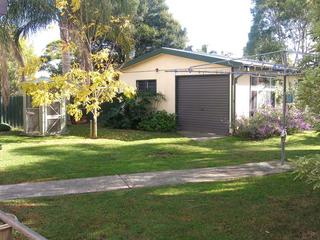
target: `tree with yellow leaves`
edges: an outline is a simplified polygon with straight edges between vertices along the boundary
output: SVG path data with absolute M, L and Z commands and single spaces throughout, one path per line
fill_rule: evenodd
M 122 47 L 128 53 L 133 45 L 133 40 L 131 34 L 131 28 L 130 15 L 120 15 L 112 16 L 112 1 L 84 0 L 56 0 L 55 5 L 59 12 L 60 17 L 67 28 L 68 41 L 64 41 L 64 45 L 63 52 L 69 52 L 71 48 L 80 62 L 70 68 L 66 68 L 62 75 L 52 76 L 51 80 L 47 82 L 43 81 L 37 83 L 34 79 L 23 84 L 23 88 L 28 95 L 32 96 L 34 106 L 47 105 L 55 101 L 65 99 L 72 100 L 67 106 L 67 110 L 69 114 L 77 119 L 81 118 L 82 114 L 81 108 L 84 107 L 88 113 L 92 113 L 93 119 L 91 128 L 92 130 L 91 138 L 97 138 L 97 121 L 101 103 L 112 101 L 118 91 L 121 90 L 128 94 L 132 93 L 118 79 L 118 74 L 111 63 L 108 50 L 102 50 L 96 53 L 92 51 L 93 47 L 98 39 L 106 37 Z M 33 78 L 29 74 L 29 80 Z
M 86 110 L 86 114 L 91 113 L 93 117 L 92 125 L 91 138 L 97 138 L 97 119 L 100 113 L 101 104 L 107 102 L 112 102 L 116 97 L 118 92 L 121 91 L 127 96 L 131 96 L 133 93 L 132 89 L 126 86 L 125 84 L 118 80 L 118 73 L 111 64 L 108 64 L 109 55 L 108 51 L 105 50 L 91 56 L 91 59 L 95 70 L 89 71 L 84 70 L 77 65 L 73 66 L 69 72 L 63 75 L 58 75 L 51 78 L 50 81 L 28 81 L 22 84 L 22 87 L 25 92 L 32 97 L 32 104 L 36 107 L 44 105 L 49 105 L 57 101 L 69 100 L 67 106 L 67 112 L 77 120 L 80 120 L 83 114 L 81 109 L 83 106 Z

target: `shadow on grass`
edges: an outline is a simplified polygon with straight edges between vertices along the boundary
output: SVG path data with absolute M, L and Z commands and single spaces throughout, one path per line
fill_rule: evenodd
M 137 130 L 123 129 L 115 129 L 103 127 L 99 127 L 98 132 L 98 138 L 101 139 L 106 139 L 124 141 L 129 141 L 148 140 L 158 138 L 183 138 L 182 136 L 177 133 L 173 132 L 169 133 L 149 132 Z M 87 138 L 89 137 L 90 130 L 90 126 L 88 125 L 72 125 L 68 126 L 68 136 Z
M 68 240 L 73 239 L 143 239 L 209 239 L 237 239 L 241 240 L 270 239 L 315 240 L 320 238 L 319 220 L 320 208 L 320 197 L 319 192 L 312 192 L 310 187 L 301 182 L 293 181 L 293 176 L 286 174 L 246 179 L 238 181 L 214 183 L 190 184 L 175 186 L 79 195 L 24 200 L 8 201 L 0 203 L 1 209 L 14 214 L 23 222 L 50 239 Z
M 42 181 L 47 180 L 77 178 L 109 175 L 140 172 L 170 170 L 210 167 L 234 165 L 252 162 L 270 161 L 280 159 L 280 153 L 279 144 L 272 140 L 268 140 L 264 142 L 254 142 L 240 141 L 236 138 L 231 137 L 205 142 L 195 142 L 190 140 L 172 139 L 163 142 L 145 141 L 134 141 L 124 144 L 94 142 L 96 141 L 68 144 L 55 144 L 35 145 L 23 147 L 18 147 L 10 150 L 11 157 L 37 159 L 37 161 L 32 161 L 6 168 L 0 177 L 0 183 L 13 183 L 29 181 Z M 316 154 L 320 154 L 320 149 L 308 149 L 304 147 L 311 143 L 309 138 L 305 138 L 293 147 L 288 143 L 287 153 L 288 159 L 295 159 L 304 156 L 312 156 Z M 317 141 L 318 137 L 312 140 Z

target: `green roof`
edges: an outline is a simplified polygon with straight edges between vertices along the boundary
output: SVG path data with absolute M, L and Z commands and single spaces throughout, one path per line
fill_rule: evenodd
M 165 47 L 158 49 L 131 60 L 127 62 L 123 65 L 122 69 L 124 69 L 141 62 L 158 55 L 161 54 L 165 54 L 172 55 L 180 57 L 192 59 L 201 61 L 211 63 L 222 61 L 224 62 L 218 63 L 218 64 L 231 67 L 236 67 L 242 65 L 242 61 L 235 61 L 225 56 L 222 56 L 214 54 L 207 54 L 195 52 L 184 50 L 169 48 L 163 48 Z

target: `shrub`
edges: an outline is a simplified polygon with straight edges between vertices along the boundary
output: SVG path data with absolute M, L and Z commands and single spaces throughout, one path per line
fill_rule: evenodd
M 314 127 L 315 131 L 320 132 L 320 121 L 319 121 L 315 123 Z
M 148 115 L 155 110 L 156 104 L 160 102 L 165 99 L 163 95 L 159 93 L 155 94 L 147 92 L 137 93 L 133 98 L 128 98 L 121 94 L 117 97 L 113 103 L 104 104 L 102 107 L 103 111 L 101 118 L 105 125 L 113 128 L 128 129 L 137 129 L 139 124 L 144 117 Z
M 235 135 L 246 138 L 253 139 L 265 139 L 271 137 L 280 135 L 282 130 L 282 125 L 281 121 L 282 111 L 280 108 L 275 108 L 266 106 L 254 113 L 253 117 L 247 118 L 243 117 L 237 120 L 235 124 Z M 305 130 L 309 130 L 312 126 L 308 123 L 307 123 L 305 114 L 292 106 L 288 109 L 287 118 L 287 133 L 291 134 Z
M 7 124 L 1 123 L 0 126 L 0 132 L 6 132 L 11 130 L 11 126 Z
M 167 132 L 174 131 L 176 128 L 176 119 L 175 114 L 170 114 L 165 111 L 157 111 L 150 114 L 142 120 L 139 124 L 139 129 L 147 131 L 152 131 Z
M 294 162 L 296 168 L 295 170 L 296 178 L 304 180 L 308 183 L 313 185 L 314 189 L 319 188 L 320 188 L 320 155 L 315 155 L 315 156 L 311 158 L 303 157 L 296 160 Z

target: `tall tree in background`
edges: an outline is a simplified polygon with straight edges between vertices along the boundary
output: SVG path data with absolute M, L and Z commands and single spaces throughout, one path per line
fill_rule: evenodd
M 320 0 L 313 0 L 312 3 L 312 24 L 312 32 L 313 40 L 314 40 L 316 44 L 316 49 L 315 49 L 319 54 L 320 52 Z
M 253 18 L 253 24 L 249 36 L 248 42 L 244 50 L 244 55 L 252 55 L 284 49 L 296 51 L 293 64 L 297 64 L 299 55 L 309 52 L 312 48 L 313 42 L 311 36 L 311 22 L 310 17 L 311 9 L 309 0 L 254 0 L 254 6 L 252 10 Z M 272 60 L 280 61 L 281 57 L 275 55 L 270 57 L 274 59 Z
M 140 2 L 137 14 L 134 25 L 136 29 L 134 39 L 136 40 L 135 51 L 135 56 L 138 56 L 156 49 L 162 47 L 169 47 L 181 49 L 185 48 L 187 40 L 186 29 L 182 29 L 181 25 L 174 19 L 172 15 L 169 11 L 167 6 L 164 0 L 140 0 Z
M 53 0 L 8 0 L 8 8 L 5 16 L 1 17 L 0 22 L 0 52 L 1 56 L 0 59 L 1 73 L 0 77 L 1 87 L 1 94 L 5 105 L 8 105 L 10 93 L 10 82 L 9 59 L 14 60 L 23 70 L 24 66 L 24 60 L 21 51 L 20 40 L 29 33 L 34 32 L 46 26 L 51 23 L 55 15 L 55 10 L 52 6 Z M 21 81 L 24 81 L 24 74 L 21 70 Z

